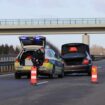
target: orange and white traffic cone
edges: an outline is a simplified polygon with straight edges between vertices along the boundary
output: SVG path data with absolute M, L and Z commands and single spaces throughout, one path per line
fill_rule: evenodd
M 36 85 L 37 83 L 37 69 L 34 65 L 31 69 L 31 80 L 30 81 L 32 85 Z
M 98 75 L 97 70 L 97 66 L 92 66 L 92 70 L 91 75 L 92 73 L 91 78 L 91 82 L 94 83 L 98 83 L 98 78 L 97 73 Z

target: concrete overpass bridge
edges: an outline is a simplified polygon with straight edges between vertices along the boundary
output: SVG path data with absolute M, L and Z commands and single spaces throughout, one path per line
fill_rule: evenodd
M 89 44 L 89 36 L 86 34 L 104 34 L 105 32 L 105 18 L 86 18 L 88 19 L 84 18 L 74 18 L 62 19 L 64 18 L 59 19 L 53 18 L 55 19 L 4 19 L 0 20 L 0 35 L 32 35 L 39 34 L 37 35 L 43 34 L 41 35 L 54 34 L 83 34 L 83 43 Z

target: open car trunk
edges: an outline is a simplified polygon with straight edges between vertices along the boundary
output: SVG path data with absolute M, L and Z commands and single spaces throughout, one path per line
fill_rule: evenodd
M 66 54 L 63 56 L 62 57 L 66 65 L 81 65 L 83 61 L 83 59 L 87 56 L 85 54 L 81 53 L 73 53 L 71 54 Z
M 79 58 L 75 59 L 66 59 L 64 60 L 66 64 L 66 65 L 70 66 L 68 65 L 81 65 L 83 61 L 83 58 Z
M 32 61 L 29 57 L 31 57 L 34 51 L 26 51 L 28 52 L 23 52 L 22 56 L 20 58 L 20 65 L 23 66 L 33 66 L 33 62 Z
M 82 64 L 84 59 L 85 59 L 87 55 L 86 56 L 86 52 L 90 53 L 89 50 L 89 46 L 81 43 L 67 43 L 69 44 L 64 44 L 62 47 L 62 57 L 66 65 L 81 65 Z
M 46 38 L 42 36 L 20 36 L 19 38 L 21 45 L 23 49 L 23 53 L 21 54 L 19 58 L 20 62 L 20 65 L 25 66 L 41 66 L 44 60 L 45 56 L 45 52 Z
M 20 59 L 20 65 L 23 66 L 32 66 L 37 65 L 37 67 L 40 62 L 41 66 L 44 60 L 44 54 L 38 50 L 36 51 L 32 50 L 34 51 L 24 51 L 21 56 Z M 36 61 L 37 59 L 37 63 L 36 65 Z

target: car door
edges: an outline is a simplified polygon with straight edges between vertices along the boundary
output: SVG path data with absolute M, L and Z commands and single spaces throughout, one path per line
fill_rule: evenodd
M 62 64 L 60 57 L 52 50 L 50 50 L 50 52 L 52 56 L 52 57 L 55 61 L 55 69 L 57 74 L 61 73 L 62 67 L 63 67 Z

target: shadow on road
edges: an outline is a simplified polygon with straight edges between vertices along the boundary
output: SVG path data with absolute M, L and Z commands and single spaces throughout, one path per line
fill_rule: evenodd
M 66 76 L 64 77 L 76 77 L 85 76 L 89 76 L 87 74 L 83 73 L 69 73 L 64 75 Z

